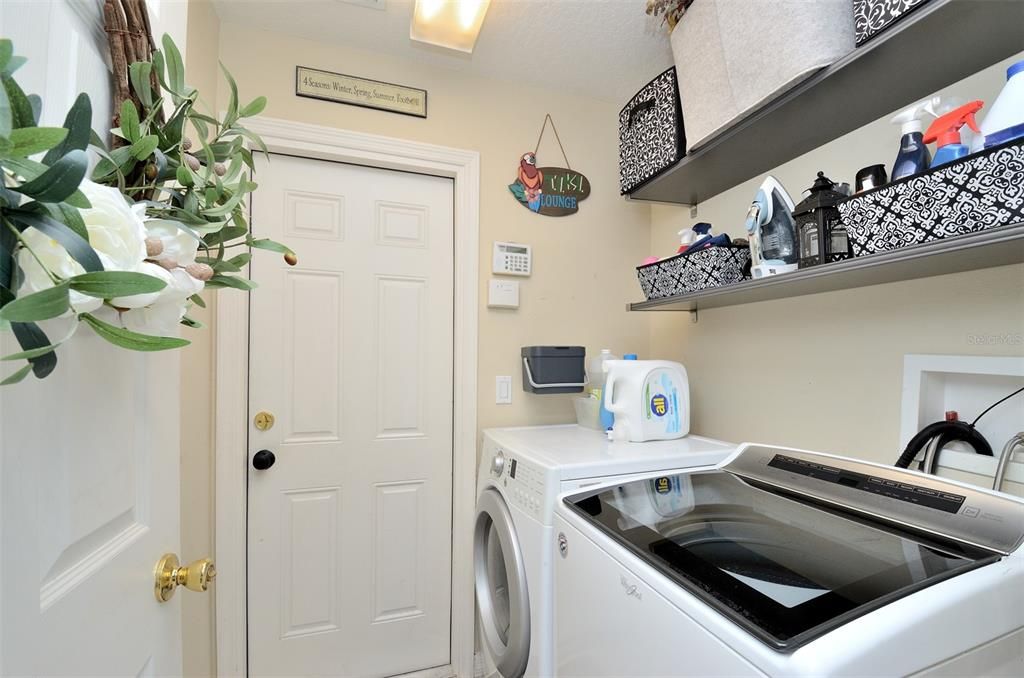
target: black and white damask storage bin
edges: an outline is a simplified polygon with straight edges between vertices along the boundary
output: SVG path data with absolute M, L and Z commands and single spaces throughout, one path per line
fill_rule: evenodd
M 637 267 L 637 275 L 646 300 L 652 300 L 737 283 L 750 278 L 750 247 L 711 247 L 688 253 L 679 254 L 654 263 Z
M 858 46 L 892 26 L 896 22 L 904 18 L 911 11 L 930 1 L 928 0 L 852 0 L 854 16 L 855 41 Z
M 1024 222 L 1024 138 L 1007 143 L 943 166 L 849 198 L 837 205 L 855 256 L 863 256 L 990 228 Z
M 640 90 L 619 113 L 619 160 L 620 190 L 622 194 L 630 193 L 674 164 L 685 155 L 685 139 L 675 66 L 658 76 Z

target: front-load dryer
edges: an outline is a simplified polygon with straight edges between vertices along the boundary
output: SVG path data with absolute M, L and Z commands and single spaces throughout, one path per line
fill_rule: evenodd
M 610 442 L 603 433 L 573 425 L 485 430 L 478 479 L 478 498 L 474 540 L 474 553 L 478 619 L 487 673 L 495 673 L 503 678 L 553 675 L 553 557 L 556 547 L 553 525 L 554 504 L 561 493 L 664 469 L 710 467 L 720 462 L 736 449 L 736 445 L 692 435 L 678 440 L 640 443 Z
M 556 557 L 556 672 L 560 677 L 635 676 L 910 676 L 1024 675 L 1024 500 L 921 473 L 826 454 L 745 444 L 717 469 L 685 470 L 572 492 L 559 501 L 554 524 L 563 548 Z

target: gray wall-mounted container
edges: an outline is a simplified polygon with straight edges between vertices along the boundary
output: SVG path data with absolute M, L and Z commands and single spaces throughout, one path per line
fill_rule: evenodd
M 524 391 L 536 394 L 553 394 L 578 393 L 583 391 L 586 383 L 585 368 L 585 348 L 580 346 L 529 346 L 521 348 L 521 356 L 523 365 L 522 378 Z

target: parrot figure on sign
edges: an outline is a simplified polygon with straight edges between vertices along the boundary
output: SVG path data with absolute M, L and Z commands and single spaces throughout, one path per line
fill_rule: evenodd
M 543 177 L 541 170 L 537 168 L 536 163 L 537 163 L 535 153 L 531 152 L 527 152 L 521 157 L 520 166 L 518 172 L 518 181 L 522 186 L 526 201 L 530 209 L 536 212 L 540 207 L 540 197 L 542 193 Z

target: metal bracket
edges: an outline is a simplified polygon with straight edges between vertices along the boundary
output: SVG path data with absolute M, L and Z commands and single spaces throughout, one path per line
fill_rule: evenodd
M 690 213 L 690 218 L 697 218 L 698 214 L 698 205 L 696 204 L 691 204 L 690 206 L 689 215 Z
M 699 311 L 695 308 L 689 311 L 692 323 L 697 325 L 699 316 L 698 315 Z

